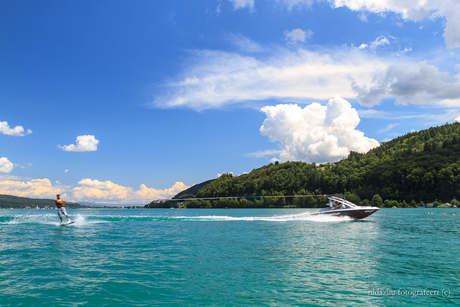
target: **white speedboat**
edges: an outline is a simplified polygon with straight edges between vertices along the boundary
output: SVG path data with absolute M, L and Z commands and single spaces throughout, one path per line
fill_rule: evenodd
M 326 196 L 329 200 L 328 207 L 323 208 L 310 214 L 315 215 L 325 215 L 342 216 L 346 216 L 355 219 L 362 219 L 367 217 L 374 213 L 380 209 L 379 207 L 363 206 L 358 206 L 344 199 L 334 196 Z

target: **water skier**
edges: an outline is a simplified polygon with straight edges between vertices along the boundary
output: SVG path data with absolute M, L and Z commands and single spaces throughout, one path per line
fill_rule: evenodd
M 62 215 L 64 215 L 66 216 L 68 220 L 67 223 L 70 223 L 71 221 L 69 217 L 66 212 L 64 205 L 69 203 L 67 202 L 65 202 L 61 199 L 59 194 L 57 194 L 57 198 L 55 201 L 55 203 L 58 209 L 58 215 L 61 221 L 61 224 L 64 224 L 62 217 Z

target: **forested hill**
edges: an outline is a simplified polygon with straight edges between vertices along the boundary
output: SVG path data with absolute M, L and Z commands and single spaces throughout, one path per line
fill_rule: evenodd
M 52 199 L 34 199 L 22 197 L 13 196 L 9 195 L 4 195 L 0 194 L 0 208 L 7 209 L 13 208 L 14 209 L 26 209 L 31 208 L 33 209 L 37 207 L 42 208 L 56 208 L 55 201 Z M 67 208 L 86 208 L 86 206 L 82 206 L 76 203 L 70 203 L 65 206 Z
M 190 197 L 194 197 L 202 187 L 210 183 L 216 179 L 210 179 L 212 180 L 208 180 L 199 184 L 196 184 L 187 189 L 182 191 L 174 196 L 173 198 L 179 198 Z
M 382 144 L 365 154 L 353 152 L 346 158 L 338 162 L 322 165 L 299 162 L 273 163 L 254 170 L 247 174 L 235 177 L 230 174 L 226 174 L 200 189 L 195 197 L 254 196 L 328 194 L 338 193 L 347 194 L 348 198 L 360 203 L 371 201 L 377 193 L 384 200 L 412 203 L 440 201 L 446 202 L 460 197 L 460 123 L 454 123 L 407 134 Z M 273 206 L 297 205 L 282 198 L 268 198 L 263 201 L 276 201 Z M 214 203 L 205 206 L 225 206 L 224 202 Z M 267 203 L 252 202 L 257 206 L 266 207 Z M 187 206 L 204 206 L 195 202 Z M 312 206 L 312 203 L 301 203 L 301 206 Z M 239 204 L 233 203 L 233 207 Z

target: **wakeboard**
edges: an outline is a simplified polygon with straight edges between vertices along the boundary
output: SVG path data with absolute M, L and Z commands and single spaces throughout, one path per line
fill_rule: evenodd
M 69 222 L 68 222 L 60 224 L 60 226 L 65 226 L 75 223 L 75 221 L 71 221 Z

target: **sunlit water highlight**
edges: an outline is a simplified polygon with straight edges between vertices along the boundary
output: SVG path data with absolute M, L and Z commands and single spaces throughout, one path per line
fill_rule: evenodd
M 167 306 L 171 305 L 192 306 L 310 306 L 395 306 L 446 305 L 458 303 L 458 289 L 460 279 L 459 242 L 459 212 L 455 209 L 428 209 L 383 209 L 366 219 L 357 221 L 346 218 L 308 215 L 311 210 L 291 209 L 209 209 L 205 209 L 68 210 L 69 215 L 77 222 L 70 226 L 60 226 L 55 210 L 0 210 L 0 306 Z

